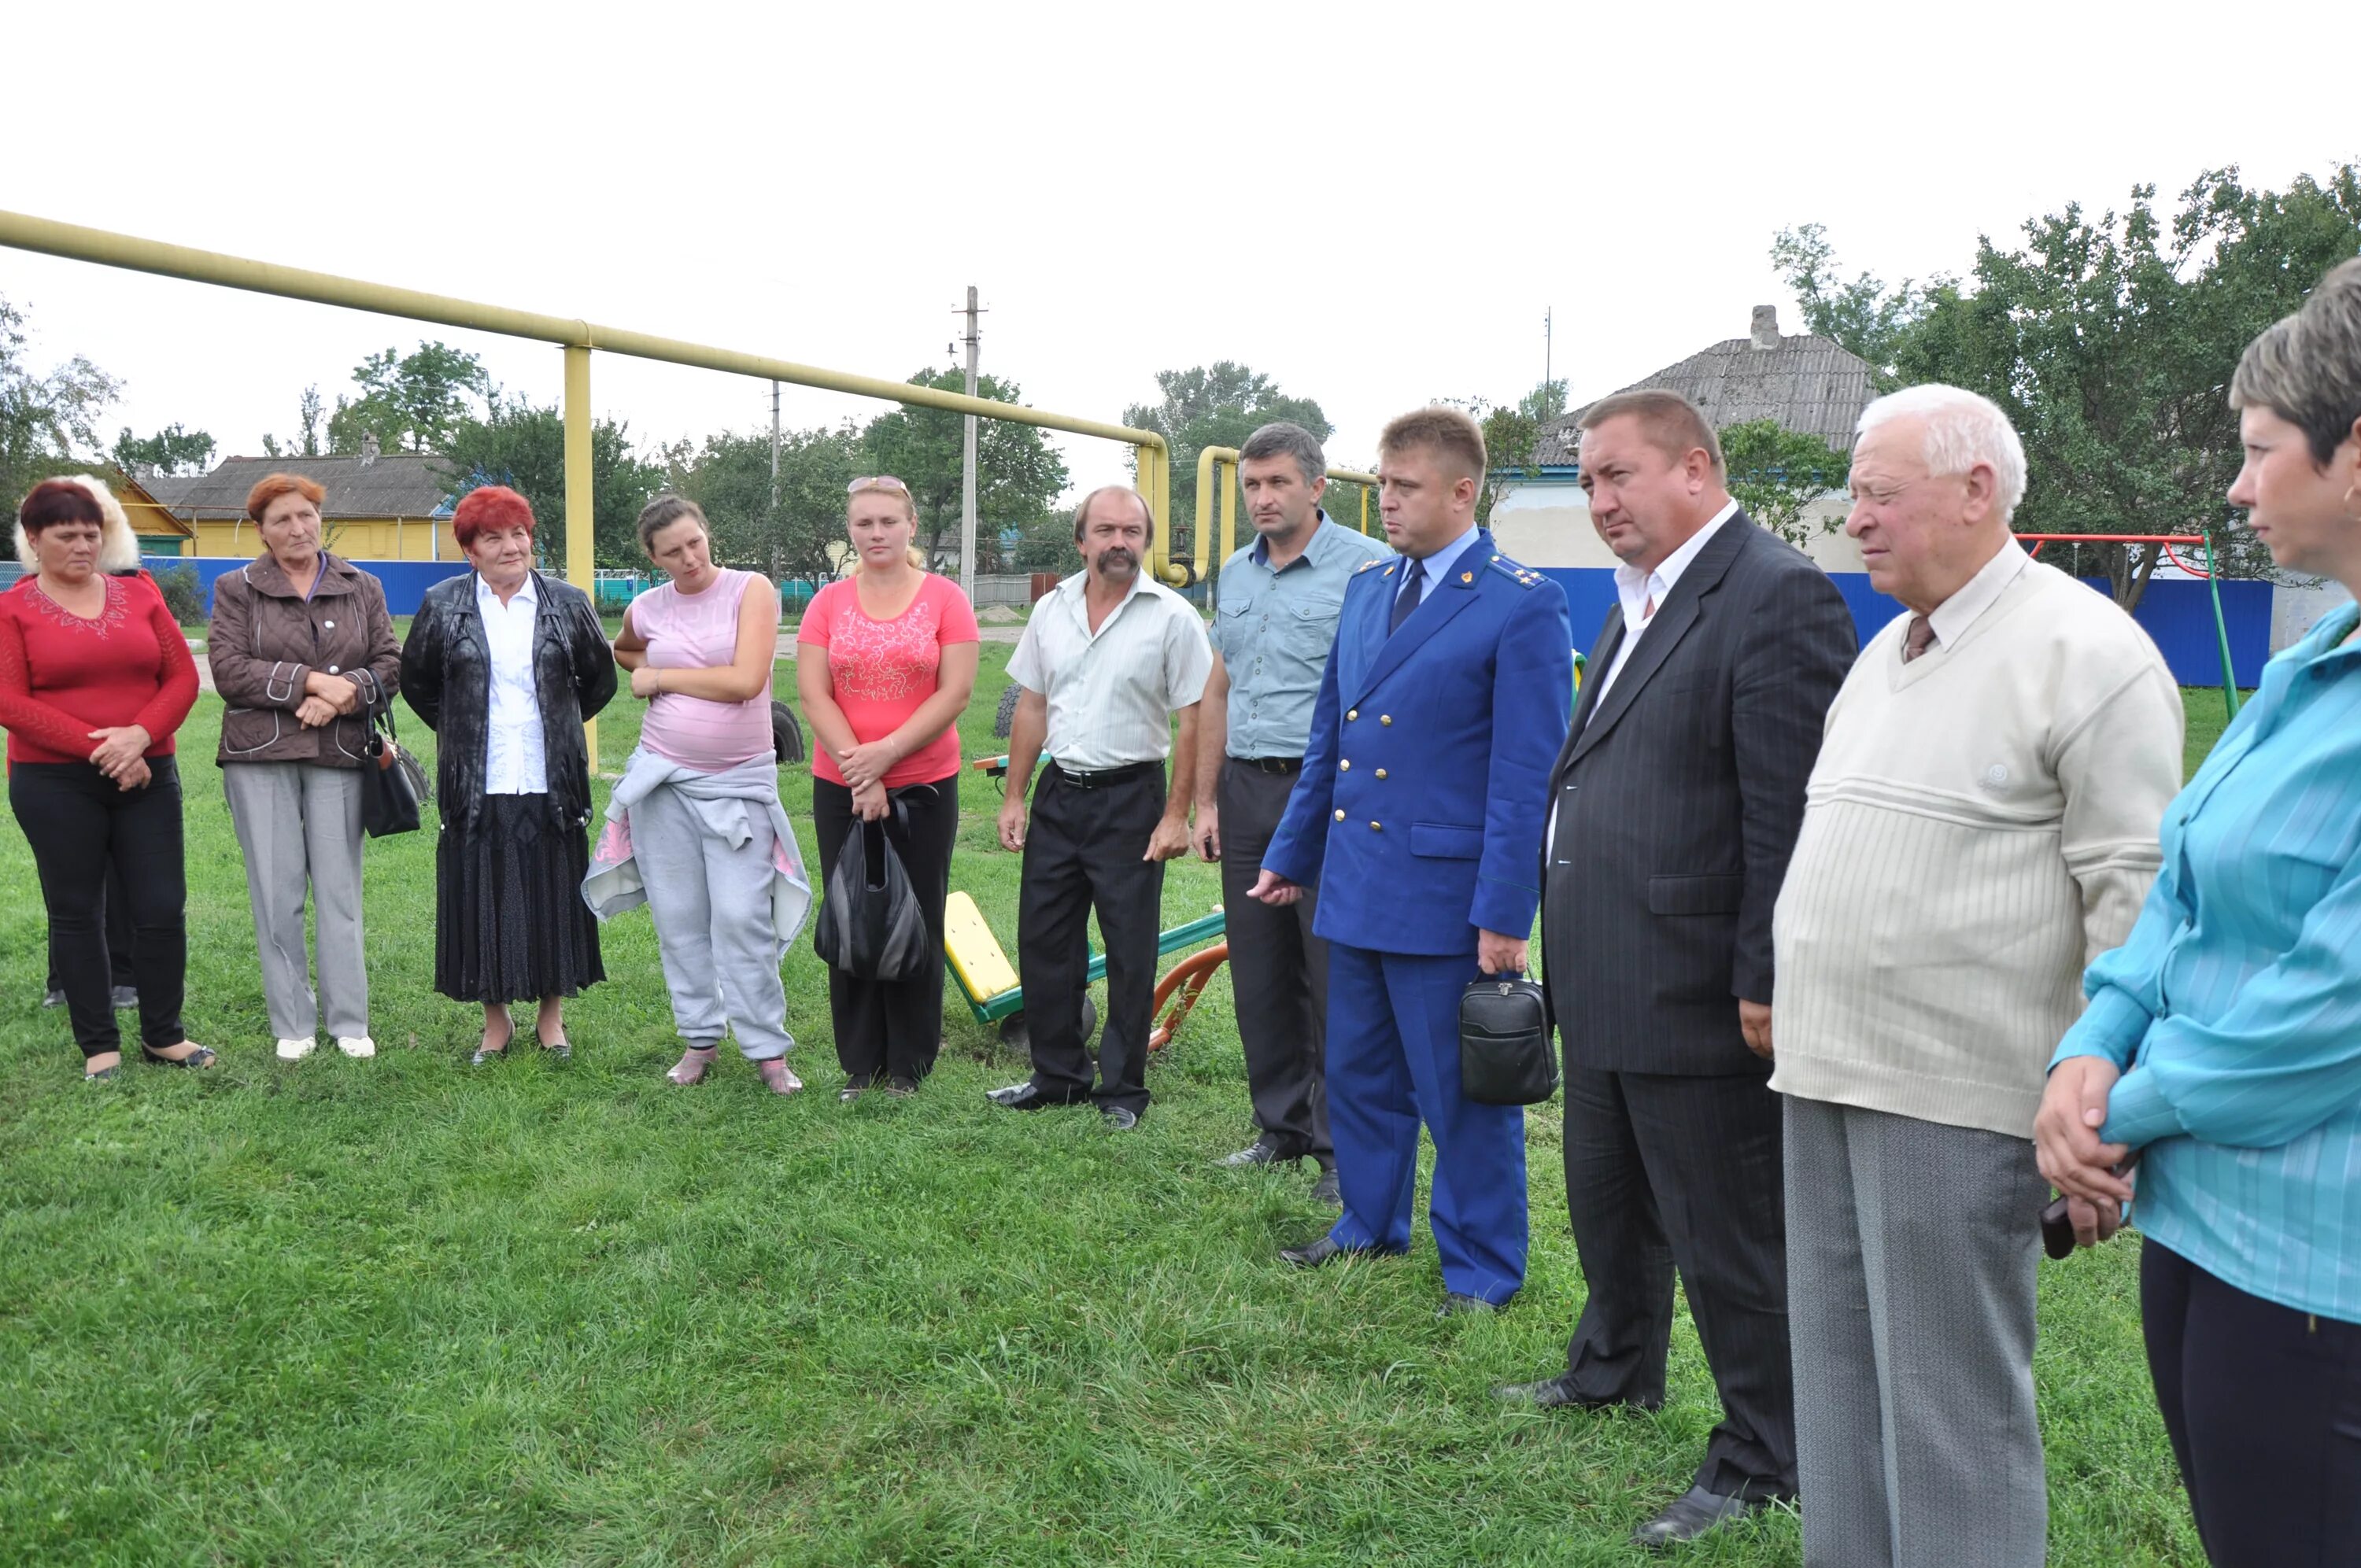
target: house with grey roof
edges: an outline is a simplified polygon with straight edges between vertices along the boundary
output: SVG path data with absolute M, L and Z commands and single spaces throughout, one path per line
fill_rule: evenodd
M 271 473 L 292 473 L 315 480 L 327 491 L 321 507 L 326 548 L 351 560 L 462 561 L 450 524 L 456 499 L 447 460 L 432 455 L 366 451 L 357 455 L 331 456 L 231 456 L 200 477 L 159 477 L 141 481 L 194 531 L 197 556 L 251 557 L 261 545 L 245 512 L 246 498 L 255 483 Z
M 1816 435 L 1838 451 L 1850 451 L 1859 415 L 1874 396 L 1871 366 L 1833 340 L 1815 334 L 1782 335 L 1773 305 L 1757 305 L 1747 335 L 1716 342 L 1616 391 L 1664 387 L 1691 398 L 1718 430 L 1768 418 L 1790 430 Z M 1587 402 L 1543 427 L 1537 441 L 1534 466 L 1491 476 L 1498 490 L 1490 524 L 1504 554 L 1532 565 L 1553 567 L 1611 567 L 1616 562 L 1591 525 L 1587 499 L 1578 484 L 1578 442 Z M 1861 571 L 1858 550 L 1840 532 L 1817 538 L 1809 552 L 1827 570 Z M 1841 518 L 1842 499 L 1830 496 L 1806 513 Z

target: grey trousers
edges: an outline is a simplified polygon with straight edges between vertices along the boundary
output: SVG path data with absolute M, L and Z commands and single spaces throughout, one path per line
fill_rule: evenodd
M 2048 1195 L 2029 1139 L 1788 1096 L 1784 1102 L 1786 1230 L 1804 1560 L 1808 1568 L 2015 1568 L 2045 1562 L 2048 1504 L 2033 1376 L 2039 1210 Z
M 362 912 L 361 782 L 357 771 L 312 763 L 247 762 L 223 765 L 224 788 L 244 858 L 269 1019 L 275 1038 L 309 1040 L 316 1037 L 324 1018 L 332 1037 L 368 1036 L 368 985 Z M 308 890 L 316 917 L 317 994 L 313 988 L 304 916 Z
M 738 849 L 705 830 L 696 808 L 669 786 L 659 786 L 628 810 L 633 856 L 640 865 L 679 1035 L 691 1047 L 710 1048 L 732 1031 L 746 1059 L 758 1061 L 783 1058 L 795 1043 L 784 1025 L 785 1002 L 780 969 L 785 948 L 774 929 L 772 899 L 774 839 L 769 816 L 758 810 L 747 813 L 753 835 Z

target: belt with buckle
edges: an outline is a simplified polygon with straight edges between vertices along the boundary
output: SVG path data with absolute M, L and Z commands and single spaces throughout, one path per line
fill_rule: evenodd
M 1301 772 L 1302 759 L 1299 757 L 1268 757 L 1232 758 L 1231 760 L 1243 767 L 1249 768 L 1269 774 L 1294 774 Z
M 1154 762 L 1144 762 L 1105 770 L 1091 772 L 1077 771 L 1053 762 L 1050 766 L 1066 782 L 1081 789 L 1097 789 L 1125 783 L 1159 770 L 1163 764 Z

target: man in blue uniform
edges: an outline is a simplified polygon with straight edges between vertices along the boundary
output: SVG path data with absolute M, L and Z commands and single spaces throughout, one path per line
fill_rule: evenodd
M 1498 1308 L 1521 1288 L 1529 1247 L 1522 1108 L 1473 1104 L 1461 1092 L 1456 1009 L 1466 985 L 1478 974 L 1523 970 L 1534 920 L 1551 767 L 1566 732 L 1572 677 L 1567 607 L 1555 585 L 1499 555 L 1473 519 L 1487 465 L 1477 424 L 1455 410 L 1430 407 L 1395 419 L 1380 436 L 1381 514 L 1400 560 L 1367 565 L 1351 580 L 1312 718 L 1301 773 L 1251 895 L 1267 904 L 1290 904 L 1319 886 L 1315 932 L 1330 944 L 1327 1093 L 1345 1212 L 1326 1234 L 1280 1255 L 1307 1268 L 1355 1253 L 1403 1253 L 1409 1246 L 1421 1119 L 1437 1149 L 1430 1214 L 1447 1292 L 1442 1313 Z

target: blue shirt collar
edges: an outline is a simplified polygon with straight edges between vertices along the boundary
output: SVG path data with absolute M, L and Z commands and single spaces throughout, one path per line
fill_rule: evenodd
M 1464 533 L 1422 559 L 1424 576 L 1430 588 L 1440 583 L 1463 554 L 1476 543 L 1481 532 L 1479 525 L 1471 524 Z
M 1296 558 L 1298 562 L 1310 561 L 1319 550 L 1332 523 L 1323 509 L 1316 508 L 1314 528 L 1303 552 Z M 1270 571 L 1267 537 L 1257 532 L 1250 550 L 1250 559 L 1257 565 Z

